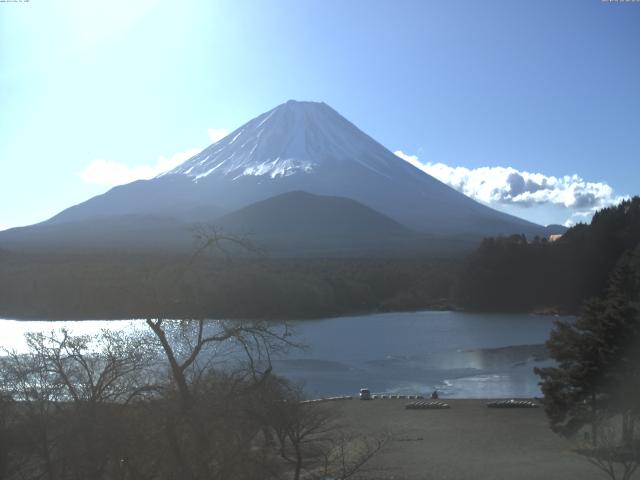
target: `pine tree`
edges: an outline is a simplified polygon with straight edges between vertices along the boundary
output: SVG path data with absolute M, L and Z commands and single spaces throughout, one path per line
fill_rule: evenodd
M 586 305 L 582 315 L 574 321 L 558 321 L 546 345 L 557 366 L 535 370 L 540 377 L 546 412 L 553 430 L 569 437 L 588 424 L 591 428 L 591 437 L 594 447 L 598 442 L 597 434 L 599 424 L 617 415 L 622 419 L 622 440 L 624 445 L 630 446 L 634 437 L 634 426 L 640 414 L 640 245 L 631 253 L 625 254 L 612 275 L 604 298 L 592 300 Z

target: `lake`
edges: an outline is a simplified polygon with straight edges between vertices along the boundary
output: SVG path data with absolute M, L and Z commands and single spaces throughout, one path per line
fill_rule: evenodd
M 274 360 L 274 371 L 302 385 L 308 397 L 348 394 L 356 394 L 360 388 L 366 387 L 373 391 L 403 394 L 427 394 L 436 389 L 446 398 L 498 398 L 539 396 L 538 378 L 533 374 L 533 367 L 552 365 L 541 345 L 546 341 L 555 317 L 523 314 L 485 314 L 442 311 L 423 311 L 353 316 L 292 322 L 296 341 L 308 345 L 308 350 L 296 350 Z M 24 346 L 23 334 L 28 331 L 45 331 L 64 326 L 76 333 L 92 333 L 106 327 L 118 329 L 145 328 L 140 320 L 60 322 L 0 320 L 0 346 L 21 350 Z

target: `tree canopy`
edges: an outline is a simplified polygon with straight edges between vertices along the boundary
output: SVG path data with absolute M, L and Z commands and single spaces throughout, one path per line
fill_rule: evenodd
M 468 309 L 476 310 L 539 311 L 557 310 L 573 313 L 578 312 L 586 299 L 605 295 L 609 276 L 626 251 L 635 248 L 640 241 L 640 197 L 635 197 L 599 211 L 594 216 L 590 225 L 579 224 L 571 228 L 557 241 L 551 243 L 545 239 L 527 239 L 521 235 L 485 239 L 476 251 L 467 258 L 461 269 L 455 289 L 454 302 Z

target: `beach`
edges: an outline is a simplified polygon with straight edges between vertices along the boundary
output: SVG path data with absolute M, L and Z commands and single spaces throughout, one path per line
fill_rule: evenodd
M 412 400 L 396 399 L 382 399 L 367 401 L 352 399 L 325 403 L 341 417 L 346 429 L 351 433 L 370 435 L 388 434 L 389 439 L 384 449 L 371 460 L 362 478 L 386 480 L 470 480 L 533 479 L 594 480 L 604 478 L 603 474 L 583 458 L 571 451 L 575 444 L 557 435 L 550 430 L 543 408 L 487 408 L 488 400 L 457 400 L 440 399 L 450 405 L 450 409 L 432 410 L 407 410 L 404 406 Z

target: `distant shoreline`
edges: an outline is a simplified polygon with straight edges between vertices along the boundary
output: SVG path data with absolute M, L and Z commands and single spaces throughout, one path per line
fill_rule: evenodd
M 439 308 L 395 309 L 391 310 L 381 309 L 339 313 L 324 316 L 312 317 L 285 317 L 280 318 L 270 317 L 241 317 L 221 316 L 217 318 L 206 316 L 205 320 L 219 320 L 217 319 L 244 321 L 305 321 L 313 321 L 346 317 L 352 317 L 382 315 L 398 313 L 443 312 L 454 312 L 472 314 L 510 315 L 569 316 L 575 316 L 575 313 L 558 309 L 537 309 L 526 311 L 498 310 L 475 310 L 456 307 L 451 305 Z M 158 318 L 158 316 L 139 316 L 133 315 L 126 317 L 118 317 L 98 316 L 94 317 L 86 316 L 42 317 L 22 316 L 18 314 L 3 314 L 0 310 L 0 320 L 14 321 L 35 322 L 41 321 L 60 322 L 68 321 L 72 322 L 79 321 L 118 321 L 141 320 L 148 318 Z M 179 320 L 180 316 L 167 316 L 160 318 Z M 198 320 L 198 318 L 189 316 L 188 320 Z

